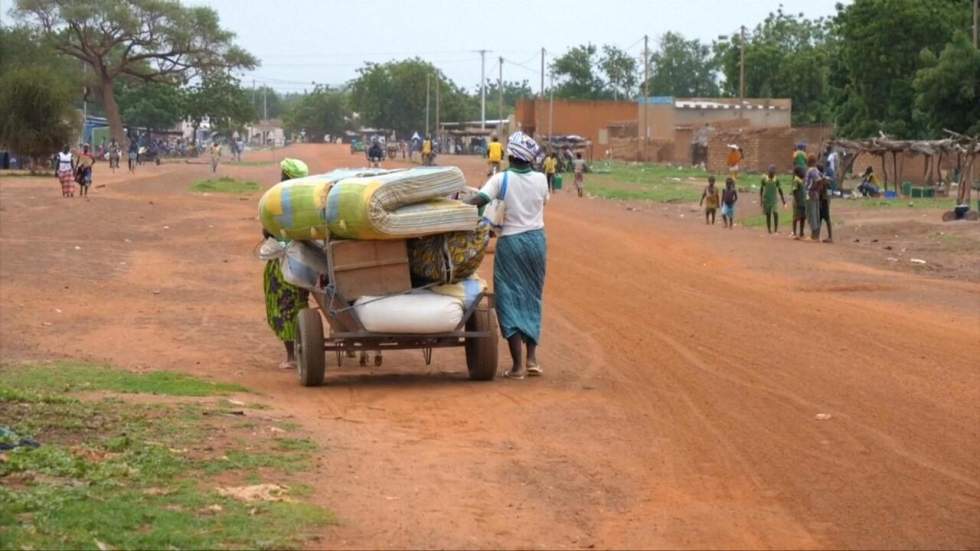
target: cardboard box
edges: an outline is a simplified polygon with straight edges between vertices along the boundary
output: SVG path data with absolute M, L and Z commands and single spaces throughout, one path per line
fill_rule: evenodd
M 362 296 L 377 296 L 411 290 L 411 283 L 406 239 L 396 240 L 363 241 L 357 240 L 332 240 L 327 243 L 327 253 L 332 273 L 329 275 L 339 294 L 347 300 L 352 301 Z

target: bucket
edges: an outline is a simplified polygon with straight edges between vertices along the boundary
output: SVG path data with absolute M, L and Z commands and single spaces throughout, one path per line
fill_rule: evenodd
M 896 199 L 898 194 L 894 191 L 885 191 L 884 194 L 884 198 L 887 199 Z
M 553 178 L 553 186 L 556 191 L 558 191 L 562 189 L 563 182 L 562 175 L 557 173 L 556 173 Z

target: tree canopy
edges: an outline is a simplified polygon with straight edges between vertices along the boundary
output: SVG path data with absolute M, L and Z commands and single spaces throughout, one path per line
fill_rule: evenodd
M 35 163 L 68 145 L 77 133 L 80 121 L 79 112 L 72 107 L 73 92 L 68 84 L 43 67 L 13 69 L 0 75 L 0 143 L 6 148 L 32 159 Z
M 600 66 L 605 74 L 609 89 L 614 99 L 624 99 L 632 97 L 635 92 L 638 79 L 636 59 L 618 47 L 607 45 L 603 45 Z
M 249 92 L 241 88 L 236 80 L 224 74 L 217 73 L 202 78 L 199 84 L 190 88 L 186 93 L 182 102 L 183 108 L 182 116 L 189 120 L 196 131 L 206 117 L 209 121 L 212 131 L 227 134 L 256 119 L 256 113 Z
M 184 108 L 185 94 L 183 90 L 171 84 L 148 82 L 120 82 L 116 83 L 116 93 L 117 99 L 123 119 L 128 126 L 133 127 L 152 129 L 165 129 L 173 126 L 180 121 Z
M 123 142 L 123 123 L 115 95 L 115 80 L 123 76 L 147 81 L 184 82 L 194 77 L 239 68 L 253 68 L 257 63 L 256 59 L 234 44 L 234 34 L 221 28 L 216 11 L 207 7 L 185 7 L 176 0 L 88 0 L 84 2 L 66 2 L 58 0 L 17 0 L 14 14 L 34 29 L 43 32 L 59 52 L 82 61 L 93 70 L 113 136 Z
M 318 87 L 311 94 L 307 94 L 291 105 L 289 109 L 284 113 L 283 120 L 285 129 L 292 133 L 298 133 L 302 130 L 306 130 L 307 134 L 314 141 L 318 141 L 324 134 L 338 135 L 349 128 L 350 119 L 346 96 L 343 92 L 329 89 L 324 87 Z
M 718 96 L 719 90 L 716 75 L 716 62 L 712 56 L 710 47 L 696 39 L 688 40 L 678 33 L 668 32 L 661 37 L 658 50 L 651 54 L 650 61 L 651 74 L 648 84 L 648 92 L 654 96 L 707 97 Z
M 564 54 L 553 61 L 551 65 L 552 71 L 559 80 L 555 93 L 558 97 L 573 99 L 603 99 L 607 96 L 605 85 L 600 76 L 596 73 L 598 48 L 590 43 L 571 48 Z
M 969 37 L 963 32 L 958 32 L 938 57 L 928 50 L 924 51 L 920 61 L 922 68 L 917 73 L 913 85 L 917 94 L 915 106 L 925 117 L 931 135 L 940 135 L 946 128 L 962 134 L 980 135 L 980 51 L 972 45 Z

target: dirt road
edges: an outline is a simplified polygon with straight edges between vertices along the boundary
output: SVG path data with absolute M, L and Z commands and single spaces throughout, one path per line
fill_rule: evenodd
M 275 370 L 281 348 L 265 326 L 259 262 L 250 254 L 259 237 L 254 194 L 242 197 L 189 193 L 190 181 L 207 175 L 208 166 L 183 164 L 144 168 L 134 177 L 98 174 L 90 202 L 61 200 L 54 179 L 10 178 L 0 183 L 0 347 L 3 361 L 64 356 L 107 362 L 134 369 L 175 369 L 243 383 L 311 429 L 325 449 L 313 484 L 317 500 L 335 510 L 342 522 L 321 541 L 335 548 L 424 547 L 953 548 L 980 547 L 980 283 L 884 272 L 855 262 L 843 247 L 801 243 L 755 231 L 704 226 L 655 206 L 632 206 L 560 195 L 547 208 L 549 257 L 542 359 L 546 377 L 523 382 L 468 383 L 461 351 L 438 352 L 428 369 L 418 353 L 390 353 L 383 368 L 332 368 L 325 388 L 301 389 L 292 375 Z M 299 145 L 290 152 L 319 169 L 363 163 L 340 147 Z M 224 174 L 273 182 L 278 169 L 272 165 L 223 167 Z M 480 161 L 462 162 L 473 182 L 479 181 Z

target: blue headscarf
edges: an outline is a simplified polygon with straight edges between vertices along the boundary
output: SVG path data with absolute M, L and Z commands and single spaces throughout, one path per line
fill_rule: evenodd
M 535 162 L 539 154 L 540 148 L 538 144 L 529 136 L 520 131 L 516 131 L 509 137 L 507 147 L 507 155 L 526 162 L 531 163 Z

